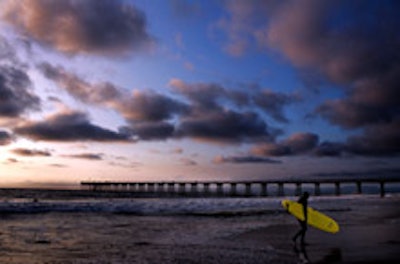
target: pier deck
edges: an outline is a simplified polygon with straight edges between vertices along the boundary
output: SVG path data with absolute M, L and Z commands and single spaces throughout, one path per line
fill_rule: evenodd
M 322 195 L 322 185 L 326 190 L 330 185 L 334 195 L 341 195 L 343 186 L 347 186 L 353 189 L 352 193 L 362 194 L 368 192 L 363 189 L 367 185 L 371 188 L 377 189 L 381 197 L 384 197 L 386 193 L 386 186 L 389 184 L 400 184 L 400 178 L 376 179 L 367 178 L 365 179 L 329 179 L 307 180 L 282 180 L 260 181 L 183 181 L 145 182 L 85 181 L 81 182 L 81 186 L 93 191 L 110 191 L 129 192 L 141 194 L 168 195 L 195 196 L 199 196 L 203 197 L 208 196 L 243 196 L 247 197 L 258 196 L 283 196 L 289 192 L 297 196 L 301 194 L 303 190 L 310 191 L 310 184 L 312 189 L 313 195 L 317 196 Z

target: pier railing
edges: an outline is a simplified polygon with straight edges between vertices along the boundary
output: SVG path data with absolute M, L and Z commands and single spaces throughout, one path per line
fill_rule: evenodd
M 360 194 L 365 193 L 372 193 L 363 187 L 369 186 L 369 189 L 373 188 L 383 198 L 386 193 L 386 186 L 390 184 L 400 184 L 400 178 L 388 179 L 329 179 L 307 180 L 284 180 L 262 181 L 237 181 L 233 182 L 211 181 L 184 181 L 178 182 L 174 181 L 154 182 L 134 182 L 94 181 L 85 181 L 80 183 L 82 187 L 92 191 L 105 192 L 128 192 L 139 195 L 170 196 L 198 196 L 202 197 L 215 196 L 248 197 L 259 196 L 263 197 L 272 196 L 284 196 L 289 192 L 296 196 L 300 195 L 304 190 L 311 191 L 316 196 L 322 195 L 322 188 L 326 189 L 330 187 L 333 191 L 333 195 L 341 195 L 343 186 L 352 188 L 352 193 Z

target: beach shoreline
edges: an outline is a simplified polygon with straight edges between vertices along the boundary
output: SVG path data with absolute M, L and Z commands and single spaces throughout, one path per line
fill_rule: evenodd
M 304 262 L 306 254 L 310 263 L 399 263 L 400 258 L 398 254 L 400 247 L 399 231 L 400 215 L 397 204 L 400 198 L 397 196 L 384 198 L 374 197 L 335 198 L 311 197 L 310 205 L 328 214 L 338 221 L 341 228 L 340 232 L 334 235 L 310 228 L 307 234 L 305 253 L 300 247 L 294 248 L 291 238 L 298 228 L 298 222 L 280 207 L 279 198 L 267 199 L 152 199 L 145 200 L 117 199 L 92 199 L 95 204 L 104 203 L 104 207 L 87 208 L 93 205 L 85 202 L 72 211 L 60 211 L 49 201 L 42 204 L 54 211 L 38 212 L 2 213 L 0 219 L 0 263 L 161 263 L 253 263 L 275 263 L 280 264 Z M 32 202 L 15 203 L 3 202 L 10 207 L 32 205 Z M 141 210 L 139 215 L 131 208 L 121 208 L 129 205 Z M 105 211 L 106 207 L 114 210 Z

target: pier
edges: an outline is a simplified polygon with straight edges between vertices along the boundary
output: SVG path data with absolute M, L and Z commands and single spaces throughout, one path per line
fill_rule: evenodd
M 291 196 L 299 196 L 303 191 L 307 191 L 316 196 L 325 195 L 340 195 L 344 193 L 343 190 L 347 193 L 349 192 L 353 194 L 376 193 L 384 198 L 388 184 L 400 184 L 400 178 L 380 179 L 368 179 L 335 179 L 301 180 L 282 180 L 260 181 L 238 181 L 234 182 L 211 181 L 183 181 L 177 182 L 173 181 L 157 182 L 138 182 L 88 181 L 81 182 L 82 187 L 89 190 L 99 192 L 128 192 L 134 194 L 148 196 L 163 196 L 206 197 L 246 197 Z

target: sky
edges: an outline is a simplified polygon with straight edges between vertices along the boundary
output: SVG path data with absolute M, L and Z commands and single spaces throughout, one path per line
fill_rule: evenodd
M 213 1 L 165 0 L 85 0 L 0 0 L 0 186 L 59 186 L 88 181 L 185 181 L 208 180 L 265 180 L 278 178 L 351 176 L 353 177 L 399 175 L 400 133 L 400 3 L 396 1 L 336 1 L 303 0 L 299 1 L 217 0 Z

